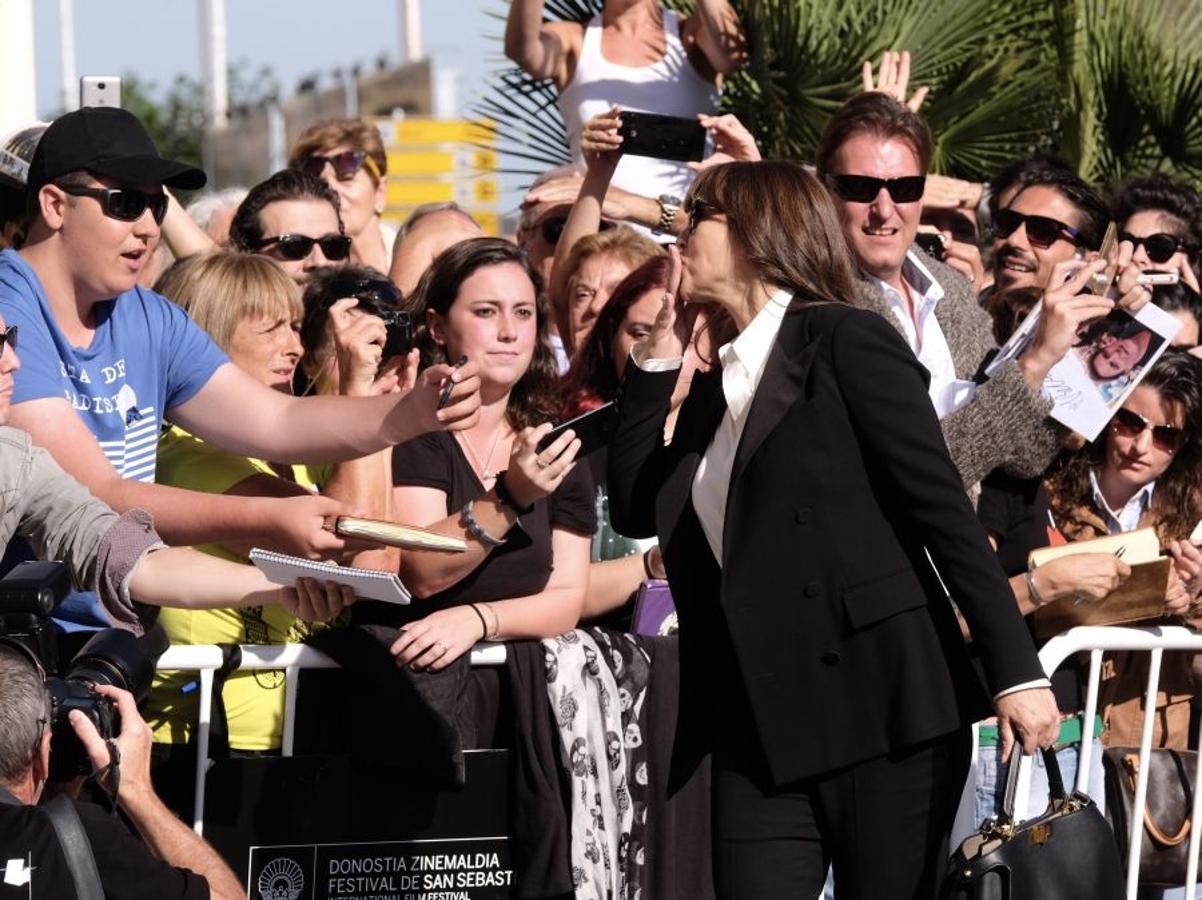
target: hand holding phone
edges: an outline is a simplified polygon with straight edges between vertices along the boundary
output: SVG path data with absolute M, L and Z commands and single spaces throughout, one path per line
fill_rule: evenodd
M 538 443 L 536 447 L 537 452 L 541 453 L 570 429 L 582 443 L 576 457 L 581 458 L 607 445 L 617 418 L 617 408 L 614 402 L 610 402 L 559 425 L 546 434 Z

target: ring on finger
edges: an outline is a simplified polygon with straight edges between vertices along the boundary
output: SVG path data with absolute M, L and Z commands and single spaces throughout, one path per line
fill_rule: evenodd
M 548 468 L 550 464 L 541 458 L 536 456 L 534 461 L 536 465 L 540 470 L 544 470 Z

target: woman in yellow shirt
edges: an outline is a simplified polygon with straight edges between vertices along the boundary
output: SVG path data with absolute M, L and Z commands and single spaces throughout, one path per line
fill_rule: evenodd
M 269 259 L 249 254 L 219 252 L 186 260 L 167 272 L 155 288 L 183 307 L 239 367 L 272 388 L 290 393 L 301 350 L 299 331 L 303 310 L 298 287 Z M 256 496 L 291 496 L 317 490 L 341 500 L 361 514 L 387 518 L 390 493 L 386 453 L 317 470 L 226 454 L 175 425 L 160 439 L 158 481 L 198 491 Z M 164 610 L 160 620 L 174 644 L 274 644 L 300 641 L 316 627 L 297 619 L 278 607 L 194 611 Z M 222 692 L 231 750 L 258 752 L 277 750 L 281 746 L 284 705 L 283 671 L 233 672 L 225 682 Z M 337 392 L 356 396 L 396 388 L 395 376 L 385 386 L 375 383 L 385 328 L 378 318 L 354 312 L 355 300 L 340 300 L 331 311 L 330 330 L 340 364 Z M 192 673 L 158 675 L 146 715 L 160 743 L 187 744 L 198 712 Z M 205 545 L 198 550 L 245 564 L 249 546 Z M 397 570 L 389 551 L 373 551 L 356 557 L 356 565 Z

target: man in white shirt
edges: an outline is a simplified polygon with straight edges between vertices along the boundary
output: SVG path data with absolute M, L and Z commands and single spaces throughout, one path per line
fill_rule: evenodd
M 1040 475 L 1059 447 L 1058 433 L 1047 415 L 1052 405 L 1038 393 L 1046 373 L 1043 355 L 1029 352 L 1000 368 L 987 382 L 979 375 L 995 346 L 989 317 L 977 304 L 970 284 L 960 273 L 929 258 L 913 247 L 922 211 L 922 198 L 932 145 L 930 132 L 920 116 L 884 93 L 872 92 L 854 97 L 832 117 L 823 134 L 817 156 L 817 171 L 835 201 L 845 236 L 862 271 L 861 289 L 851 302 L 880 313 L 901 333 L 931 376 L 929 393 L 940 418 L 951 455 L 968 487 L 999 466 L 1022 478 Z

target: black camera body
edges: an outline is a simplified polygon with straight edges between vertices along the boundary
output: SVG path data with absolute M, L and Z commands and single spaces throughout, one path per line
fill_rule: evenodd
M 78 710 L 90 719 L 103 739 L 110 740 L 120 733 L 120 719 L 113 702 L 93 690 L 96 685 L 107 684 L 129 691 L 140 702 L 150 690 L 158 658 L 170 644 L 161 626 L 155 625 L 142 638 L 120 628 L 98 630 L 75 656 L 65 672 L 60 669 L 57 636 L 49 615 L 71 588 L 67 566 L 58 562 L 23 562 L 0 581 L 0 641 L 23 651 L 46 673 L 46 685 L 51 701 L 51 781 L 64 781 L 92 772 L 92 765 L 69 720 L 70 711 Z
M 413 329 L 410 313 L 399 308 L 403 300 L 402 293 L 389 279 L 358 277 L 348 275 L 344 278 L 338 279 L 327 288 L 327 293 L 333 297 L 355 297 L 359 302 L 357 309 L 378 317 L 384 322 L 387 336 L 382 355 L 383 360 L 408 354 L 413 346 Z

